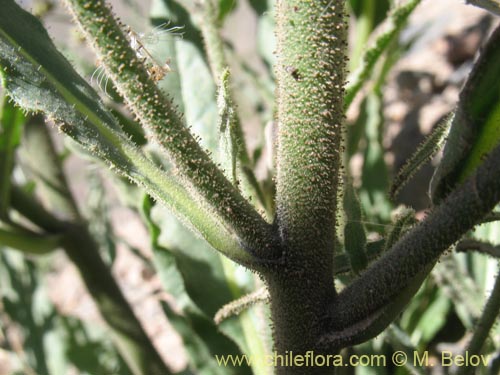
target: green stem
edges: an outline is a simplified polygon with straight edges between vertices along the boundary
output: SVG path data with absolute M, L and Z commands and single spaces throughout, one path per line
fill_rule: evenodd
M 24 120 L 24 115 L 20 108 L 16 108 L 4 92 L 0 92 L 0 220 L 9 221 L 10 219 L 8 213 L 10 202 L 11 178 L 15 157 L 15 150 L 17 146 L 19 130 Z
M 281 355 L 291 351 L 303 354 L 310 350 L 319 350 L 317 346 L 318 338 L 325 327 L 324 315 L 326 306 L 334 300 L 336 295 L 332 277 L 335 236 L 338 179 L 341 161 L 340 148 L 344 118 L 344 96 L 346 32 L 344 1 L 340 0 L 309 1 L 297 0 L 284 0 L 277 3 L 277 62 L 275 69 L 277 79 L 278 117 L 277 182 L 277 222 L 285 255 L 285 265 L 277 272 L 264 273 L 269 289 L 276 351 Z M 278 367 L 278 374 L 304 374 L 325 373 L 323 368 L 302 368 Z
M 359 17 L 356 22 L 356 29 L 355 31 L 356 39 L 352 47 L 352 51 L 351 55 L 349 59 L 349 71 L 353 71 L 358 65 L 363 52 L 366 48 L 366 44 L 370 36 L 374 26 L 374 21 L 376 5 L 376 2 L 372 1 L 368 1 L 362 3 L 361 13 Z
M 340 293 L 332 314 L 332 324 L 338 328 L 346 328 L 360 321 L 381 308 L 397 295 L 399 291 L 414 279 L 416 275 L 438 259 L 440 255 L 492 210 L 500 200 L 500 167 L 498 163 L 500 156 L 500 146 L 492 151 L 490 155 L 471 177 L 460 187 L 448 196 L 446 200 L 429 213 L 428 217 L 408 233 L 377 261 L 372 264 L 363 274 Z
M 258 258 L 266 260 L 279 258 L 280 254 L 272 228 L 239 193 L 224 176 L 207 154 L 201 148 L 183 123 L 180 116 L 150 77 L 141 59 L 137 57 L 122 29 L 102 0 L 93 1 L 85 0 L 64 0 L 102 62 L 103 66 L 132 112 L 137 116 L 138 120 L 171 159 L 179 174 L 183 178 L 193 194 L 209 204 L 225 225 L 236 233 L 245 247 Z
M 476 325 L 472 338 L 464 352 L 471 356 L 480 354 L 485 342 L 487 339 L 493 326 L 498 318 L 500 311 L 500 274 L 496 277 L 496 281 L 490 296 L 487 302 L 482 315 Z M 475 368 L 468 366 L 461 366 L 455 375 L 475 374 Z
M 455 250 L 457 252 L 461 252 L 474 251 L 494 257 L 500 259 L 500 246 L 495 246 L 488 242 L 481 241 L 473 239 L 464 239 L 457 244 Z
M 204 40 L 211 72 L 214 79 L 219 90 L 225 90 L 225 94 L 228 98 L 227 102 L 231 106 L 230 110 L 235 114 L 231 127 L 234 132 L 234 136 L 238 141 L 238 149 L 237 156 L 242 168 L 246 181 L 253 191 L 265 209 L 268 209 L 264 195 L 252 169 L 251 160 L 247 148 L 240 118 L 237 113 L 228 72 L 229 65 L 226 58 L 223 41 L 220 34 L 220 23 L 218 19 L 218 3 L 213 0 L 204 0 L 203 17 L 201 24 L 201 29 Z M 223 82 L 225 74 L 227 77 L 227 82 Z

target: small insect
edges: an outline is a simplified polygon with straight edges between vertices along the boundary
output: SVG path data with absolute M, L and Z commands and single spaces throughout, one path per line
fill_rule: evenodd
M 151 46 L 151 47 L 168 37 L 173 37 L 182 38 L 183 34 L 182 30 L 183 26 L 177 26 L 169 27 L 169 23 L 163 23 L 154 28 L 146 34 L 136 32 L 129 27 L 127 33 L 130 39 L 130 44 L 136 53 L 137 57 L 143 60 L 143 62 L 146 66 L 151 78 L 157 82 L 163 78 L 168 73 L 172 71 L 169 60 L 166 60 L 164 64 L 160 64 L 150 51 L 145 45 Z
M 157 83 L 164 78 L 167 73 L 172 72 L 170 64 L 170 59 L 166 59 L 165 63 L 161 64 L 151 51 L 157 44 L 170 38 L 182 38 L 184 33 L 182 32 L 183 26 L 177 26 L 169 27 L 170 23 L 164 23 L 157 26 L 147 33 L 139 33 L 133 30 L 131 27 L 127 26 L 125 30 L 129 39 L 130 45 L 135 52 L 137 57 L 142 60 L 150 77 Z M 109 78 L 106 74 L 103 66 L 101 64 L 93 73 L 91 77 L 91 83 L 95 83 L 109 97 L 107 89 Z
M 301 77 L 300 76 L 299 72 L 297 68 L 292 66 L 286 66 L 285 68 L 286 72 L 290 74 L 294 80 L 299 81 Z

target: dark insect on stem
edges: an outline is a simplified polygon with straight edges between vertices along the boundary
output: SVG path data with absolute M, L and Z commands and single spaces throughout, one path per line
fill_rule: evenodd
M 292 66 L 286 66 L 285 69 L 294 79 L 294 80 L 299 81 L 301 78 L 297 68 Z

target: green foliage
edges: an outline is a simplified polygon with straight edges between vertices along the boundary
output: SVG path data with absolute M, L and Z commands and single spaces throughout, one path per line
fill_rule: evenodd
M 123 375 L 131 374 L 127 367 L 118 354 L 104 331 L 100 328 L 81 321 L 77 318 L 60 315 L 50 301 L 48 296 L 44 278 L 49 270 L 47 260 L 32 261 L 13 251 L 2 248 L 0 267 L 1 273 L 0 292 L 2 296 L 1 304 L 2 308 L 2 336 L 11 338 L 6 342 L 7 350 L 19 350 L 12 334 L 12 330 L 18 329 L 24 343 L 22 348 L 22 352 L 18 352 L 19 360 L 17 373 L 29 373 L 62 375 L 67 373 L 70 368 L 77 369 L 80 374 L 93 374 L 105 372 Z
M 10 356 L 13 373 L 64 374 L 71 370 L 84 374 L 166 374 L 170 373 L 121 292 L 110 269 L 119 257 L 121 244 L 137 256 L 147 271 L 156 273 L 169 302 L 160 301 L 160 310 L 181 338 L 188 363 L 182 374 L 325 374 L 325 368 L 270 367 L 262 360 L 274 352 L 356 355 L 382 354 L 389 358 L 396 351 L 440 354 L 443 343 L 454 342 L 454 353 L 498 354 L 500 291 L 498 272 L 498 215 L 488 215 L 500 199 L 500 171 L 494 158 L 499 158 L 499 87 L 497 29 L 481 54 L 463 90 L 446 140 L 449 120 L 437 127 L 391 182 L 384 135 L 387 129 L 385 86 L 392 68 L 410 45 L 403 45 L 397 38 L 420 1 L 249 1 L 257 25 L 256 61 L 246 61 L 228 41 L 224 25 L 240 2 L 229 0 L 153 0 L 150 11 L 151 26 L 183 27 L 183 38 L 164 32 L 153 45 L 146 38 L 134 46 L 128 26 L 119 23 L 103 1 L 64 0 L 98 57 L 103 81 L 113 82 L 114 94 L 104 100 L 77 72 L 82 58 L 73 59 L 75 67 L 60 53 L 41 22 L 10 0 L 0 0 L 3 15 L 0 19 L 0 69 L 3 91 L 0 115 L 0 320 L 2 349 Z M 47 298 L 46 276 L 58 261 L 60 247 L 79 272 L 103 319 L 105 330 L 60 311 Z M 419 169 L 440 151 L 445 143 L 444 155 L 433 181 L 435 204 L 423 218 L 410 207 L 395 208 L 391 200 Z M 107 185 L 147 228 L 151 259 L 119 237 L 111 212 L 116 203 Z M 75 175 L 67 168 L 69 159 L 83 156 L 92 169 L 85 174 L 86 198 L 76 201 L 70 192 Z M 410 362 L 404 368 L 338 368 L 337 374 L 425 374 L 435 370 Z M 242 366 L 219 366 L 216 355 L 244 355 L 257 360 Z M 61 153 L 45 128 L 48 119 L 67 137 Z M 355 35 L 348 62 L 345 4 L 348 3 Z M 476 368 L 478 374 L 493 374 L 500 365 L 492 360 L 490 368 Z M 344 108 L 356 113 L 347 127 Z M 12 341 L 12 330 L 19 330 L 21 346 Z M 355 157 L 362 161 L 356 172 L 349 169 Z M 253 143 L 244 136 L 248 131 L 258 135 Z M 123 18 L 135 25 L 146 20 Z M 152 75 L 152 67 L 166 74 Z M 136 2 L 126 2 L 137 13 Z M 171 71 L 161 70 L 166 61 Z
M 496 30 L 491 36 L 481 53 L 480 57 L 470 75 L 464 88 L 461 93 L 459 105 L 454 115 L 449 135 L 449 141 L 446 145 L 443 157 L 431 187 L 434 201 L 439 201 L 455 186 L 463 182 L 482 162 L 487 154 L 491 152 L 500 140 L 500 85 L 496 79 L 500 73 L 500 68 L 490 62 L 497 60 L 499 55 L 500 31 Z
M 378 36 L 373 45 L 369 49 L 365 51 L 361 64 L 357 69 L 348 79 L 348 83 L 346 87 L 346 93 L 345 102 L 346 106 L 349 106 L 360 89 L 367 80 L 373 68 L 380 57 L 389 46 L 394 37 L 399 33 L 409 16 L 420 2 L 420 0 L 411 0 L 399 7 L 394 8 L 386 21 L 388 25 L 383 33 Z
M 446 137 L 449 131 L 449 128 L 452 121 L 452 117 L 449 117 L 439 124 L 419 147 L 412 156 L 412 157 L 407 160 L 405 164 L 394 178 L 390 188 L 390 195 L 393 200 L 397 194 L 401 189 L 415 174 L 419 169 L 440 151 L 444 143 Z
M 20 142 L 22 127 L 25 117 L 20 108 L 14 106 L 8 99 L 6 95 L 2 99 L 3 102 L 0 108 L 0 181 L 0 219 L 7 219 L 7 212 L 10 200 L 10 177 L 14 163 L 14 155 L 15 149 Z

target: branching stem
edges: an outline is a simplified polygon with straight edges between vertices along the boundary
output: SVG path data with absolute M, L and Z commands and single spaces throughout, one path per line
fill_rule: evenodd
M 276 260 L 281 254 L 271 225 L 267 223 L 230 183 L 192 136 L 171 104 L 149 76 L 142 62 L 136 55 L 122 29 L 103 0 L 64 0 L 92 46 L 96 52 L 108 74 L 129 107 L 146 130 L 161 147 L 172 161 L 176 169 L 195 197 L 200 197 L 209 204 L 225 225 L 236 233 L 245 247 L 261 261 Z

